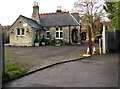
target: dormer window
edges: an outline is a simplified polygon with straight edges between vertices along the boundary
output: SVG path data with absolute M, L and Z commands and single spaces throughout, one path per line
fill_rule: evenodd
M 25 29 L 23 28 L 17 28 L 16 31 L 16 35 L 19 36 L 24 36 L 25 34 Z

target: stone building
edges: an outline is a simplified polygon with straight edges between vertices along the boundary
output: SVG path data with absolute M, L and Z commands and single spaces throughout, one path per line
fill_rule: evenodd
M 33 9 L 32 18 L 28 18 L 24 16 L 20 15 L 17 19 L 13 24 L 10 29 L 10 45 L 17 46 L 33 46 L 37 44 L 40 45 L 46 43 L 44 44 L 48 44 L 53 41 L 50 40 L 54 40 L 56 44 L 57 43 L 61 42 L 69 44 L 79 43 L 80 41 L 80 34 L 81 32 L 80 27 L 81 27 L 79 23 L 79 15 L 78 13 L 62 12 L 60 10 L 56 10 L 59 12 L 53 13 L 49 13 L 39 14 L 39 8 L 38 3 L 34 3 Z

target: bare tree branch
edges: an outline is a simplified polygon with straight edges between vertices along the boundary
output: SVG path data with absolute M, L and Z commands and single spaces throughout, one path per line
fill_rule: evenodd
M 85 1 L 81 0 L 79 0 L 76 2 L 75 2 L 74 6 L 75 4 L 75 8 L 79 13 L 80 11 L 80 15 L 81 13 L 83 17 L 81 18 L 81 22 L 82 22 L 90 26 L 92 30 L 92 32 L 95 31 L 95 27 L 97 27 L 98 25 L 98 28 L 100 24 L 97 23 L 101 23 L 102 17 L 105 16 L 106 13 L 102 10 L 104 10 L 103 7 L 103 3 L 99 3 L 97 0 L 91 1 L 83 0 Z

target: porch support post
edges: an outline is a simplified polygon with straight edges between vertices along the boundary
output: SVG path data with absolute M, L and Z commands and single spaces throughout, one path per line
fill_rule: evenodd
M 39 47 L 41 44 L 41 29 L 39 29 Z

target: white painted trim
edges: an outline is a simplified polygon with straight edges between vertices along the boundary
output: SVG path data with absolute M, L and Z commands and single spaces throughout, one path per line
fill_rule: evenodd
M 16 37 L 17 36 L 25 36 L 25 28 L 23 28 L 24 30 L 24 35 L 22 35 L 22 28 L 15 28 Z M 17 35 L 17 29 L 20 29 L 20 35 Z
M 50 39 L 51 38 L 47 38 L 47 33 L 48 31 L 50 36 L 50 31 L 48 29 L 46 32 L 46 39 Z
M 54 38 L 58 40 L 62 40 L 64 38 Z
M 21 36 L 21 32 L 20 31 L 20 35 L 17 34 L 18 31 L 16 30 L 19 28 L 15 28 L 16 36 L 17 36 Z
M 44 38 L 47 39 L 51 39 L 49 38 Z
M 58 28 L 58 31 L 55 31 L 59 33 L 59 37 L 58 38 L 56 37 L 56 33 L 55 33 L 55 39 L 63 39 L 63 37 L 62 38 L 60 38 L 60 32 L 62 32 L 62 34 L 63 34 L 63 28 L 62 31 L 60 30 L 60 27 L 57 27 Z M 63 36 L 63 35 L 62 35 Z
M 25 23 L 24 22 L 23 27 L 27 27 L 27 23 Z

